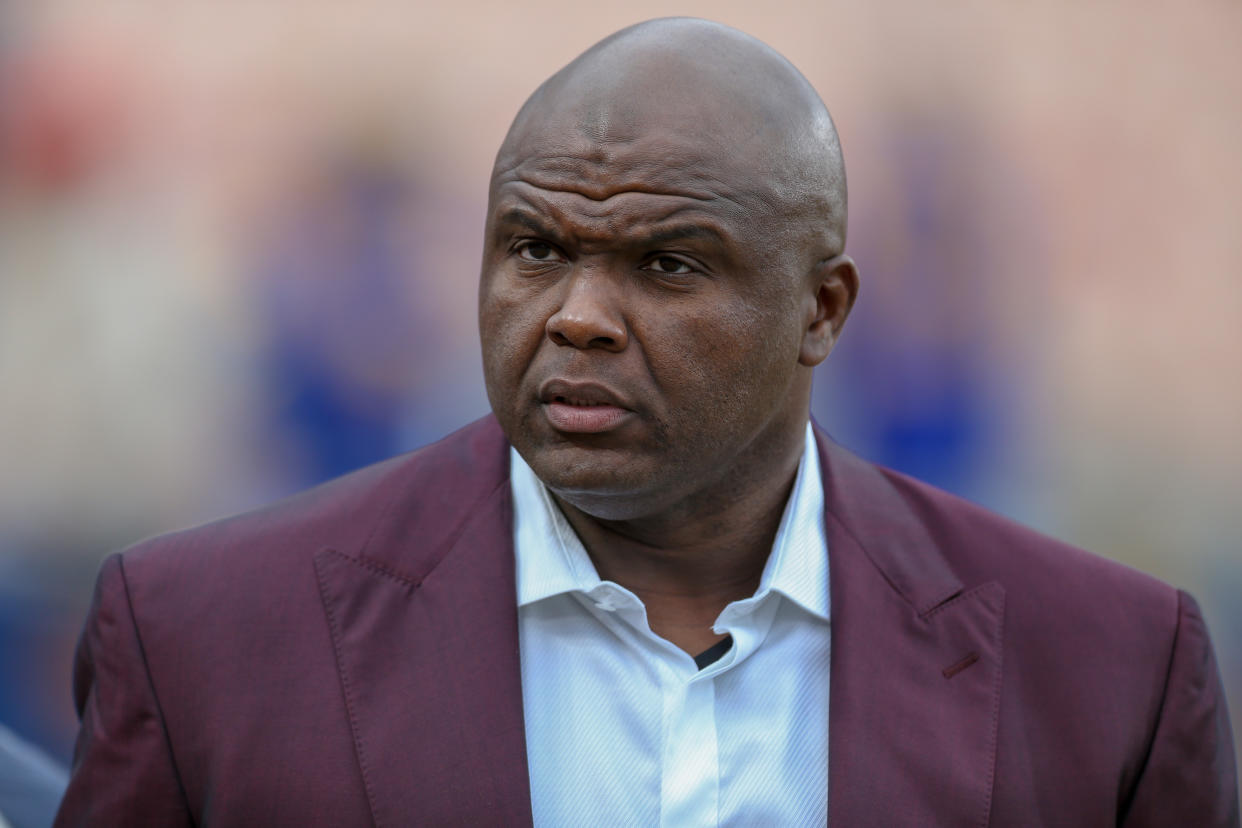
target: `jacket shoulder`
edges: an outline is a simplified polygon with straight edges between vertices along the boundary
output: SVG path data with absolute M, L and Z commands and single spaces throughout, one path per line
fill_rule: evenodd
M 507 444 L 494 419 L 490 416 L 474 422 L 435 443 L 358 470 L 258 509 L 144 540 L 122 552 L 127 574 L 151 569 L 265 567 L 289 556 L 306 559 L 324 548 L 359 554 L 395 529 L 430 540 L 437 534 L 451 533 L 478 503 L 507 478 Z
M 1109 603 L 1120 602 L 1116 608 L 1151 616 L 1162 628 L 1175 622 L 1177 614 L 1177 590 L 1162 581 L 1125 564 L 1088 551 L 1045 534 L 936 487 L 892 470 L 876 467 L 909 509 L 915 514 L 959 578 L 968 584 L 998 579 L 1011 591 L 1036 595 L 1044 606 L 1088 607 L 1094 616 L 1107 611 Z
M 1064 750 L 1095 751 L 1106 745 L 1124 745 L 1117 755 L 1141 757 L 1158 716 L 1185 606 L 1194 602 L 1176 588 L 1133 568 L 1047 536 L 954 495 L 890 470 L 880 471 L 925 528 L 930 541 L 966 589 L 992 581 L 1004 589 L 1004 631 L 1007 693 L 1021 710 L 1045 710 L 1051 697 L 1058 697 L 1062 716 L 1068 711 L 1094 722 L 1072 738 L 1094 739 L 1094 744 L 1061 745 Z M 1094 716 L 1102 699 L 1108 699 L 1113 711 L 1108 717 Z M 1122 775 L 1131 780 L 1138 769 L 1132 759 Z

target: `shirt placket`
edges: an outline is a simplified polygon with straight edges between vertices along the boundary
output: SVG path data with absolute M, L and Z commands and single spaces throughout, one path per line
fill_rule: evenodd
M 665 826 L 705 826 L 718 824 L 719 779 L 715 684 L 711 677 L 719 670 L 701 674 L 691 657 L 651 632 L 642 602 L 615 584 L 601 584 L 589 592 L 589 599 L 602 620 L 623 641 L 627 639 L 648 662 L 654 665 L 662 703 L 662 736 L 660 825 Z
M 719 777 L 717 733 L 715 709 L 715 682 L 688 669 L 687 665 L 674 665 L 666 662 L 661 665 L 665 735 L 660 813 L 662 826 L 705 826 L 718 824 Z

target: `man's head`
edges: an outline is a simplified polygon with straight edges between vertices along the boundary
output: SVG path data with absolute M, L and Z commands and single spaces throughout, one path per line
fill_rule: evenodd
M 480 288 L 480 320 L 487 391 L 493 409 L 510 441 L 551 490 L 585 512 L 606 519 L 636 518 L 679 507 L 711 507 L 765 483 L 799 449 L 808 409 L 812 368 L 829 354 L 858 290 L 854 265 L 843 255 L 846 199 L 840 148 L 829 115 L 812 87 L 784 58 L 759 41 L 721 25 L 693 19 L 666 19 L 631 26 L 596 45 L 540 86 L 520 111 L 498 154 L 492 177 Z

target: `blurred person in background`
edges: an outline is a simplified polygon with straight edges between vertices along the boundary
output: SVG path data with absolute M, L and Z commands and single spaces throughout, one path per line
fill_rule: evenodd
M 1193 599 L 1151 578 L 1052 541 L 916 481 L 864 462 L 832 443 L 808 421 L 812 369 L 832 351 L 858 292 L 858 275 L 845 250 L 845 175 L 833 126 L 811 85 L 774 51 L 741 33 L 697 20 L 643 23 L 601 42 L 540 87 L 516 118 L 494 167 L 478 311 L 491 416 L 422 451 L 382 463 L 268 509 L 151 541 L 105 561 L 78 653 L 74 690 L 82 725 L 59 825 L 571 824 L 1010 824 L 1239 825 L 1234 760 L 1211 644 Z
M 1011 355 L 990 347 L 997 322 L 987 310 L 995 305 L 988 287 L 1000 252 L 978 213 L 996 214 L 1003 201 L 994 182 L 1004 172 L 1001 165 L 979 149 L 969 116 L 933 120 L 914 112 L 898 114 L 872 142 L 880 146 L 885 171 L 883 195 L 872 194 L 868 205 L 883 218 L 852 211 L 851 255 L 868 263 L 868 272 L 884 274 L 868 283 L 867 300 L 852 312 L 851 334 L 832 358 L 833 375 L 815 383 L 812 409 L 833 411 L 833 438 L 852 447 L 865 446 L 867 458 L 996 509 L 996 484 L 987 474 L 1005 455 L 1011 413 L 1006 403 L 1020 391 L 1021 373 L 1011 369 Z
M 271 390 L 273 423 L 266 431 L 289 443 L 294 489 L 312 485 L 391 456 L 405 444 L 409 401 L 430 372 L 417 359 L 440 333 L 433 308 L 415 307 L 409 300 L 409 283 L 421 278 L 405 219 L 415 188 L 379 148 L 357 146 L 335 153 L 308 187 L 299 189 L 277 227 L 264 236 L 253 280 L 262 331 L 266 333 L 262 356 L 264 385 Z M 423 434 L 420 445 L 433 435 Z

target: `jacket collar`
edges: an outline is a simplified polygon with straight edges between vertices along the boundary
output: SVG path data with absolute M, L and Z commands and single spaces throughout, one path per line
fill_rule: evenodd
M 899 814 L 901 824 L 924 825 L 955 824 L 986 825 L 990 810 L 1001 680 L 1004 589 L 992 582 L 966 590 L 941 552 L 946 542 L 935 534 L 937 509 L 927 502 L 928 487 L 864 462 L 817 432 L 825 487 L 825 523 L 829 549 L 833 619 L 829 717 L 829 824 L 835 826 L 873 824 L 879 814 Z
M 375 825 L 480 824 L 530 825 L 531 815 L 521 694 L 512 541 L 512 506 L 508 484 L 507 447 L 495 421 L 489 417 L 418 453 L 391 484 L 387 507 L 360 549 L 322 549 L 314 559 L 356 751 Z

